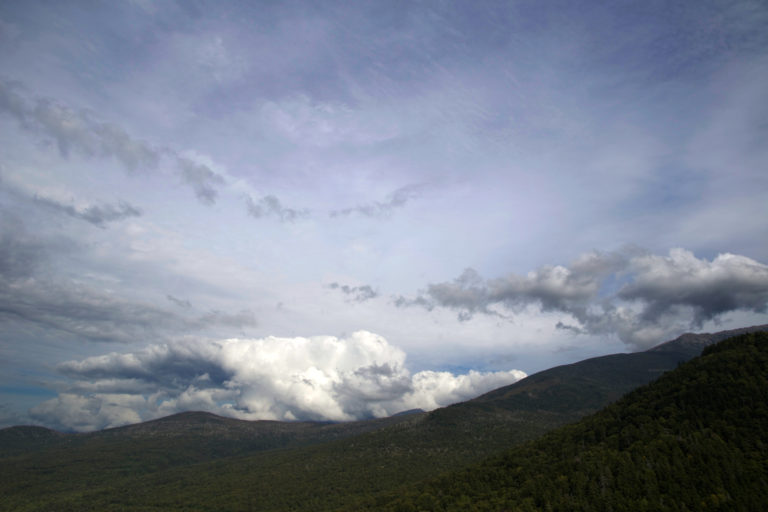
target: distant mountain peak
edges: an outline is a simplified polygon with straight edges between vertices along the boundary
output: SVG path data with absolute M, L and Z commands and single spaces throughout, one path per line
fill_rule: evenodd
M 698 356 L 705 347 L 731 337 L 752 332 L 768 331 L 768 324 L 759 325 L 722 331 L 711 333 L 685 333 L 674 339 L 656 346 L 648 350 L 648 352 L 675 352 L 684 354 L 690 357 Z

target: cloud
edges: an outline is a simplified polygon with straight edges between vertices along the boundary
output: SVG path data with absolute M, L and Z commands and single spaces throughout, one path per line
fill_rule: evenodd
M 338 210 L 333 210 L 328 214 L 332 217 L 347 216 L 354 214 L 372 218 L 387 218 L 391 216 L 395 210 L 403 207 L 411 200 L 419 196 L 425 188 L 425 184 L 412 184 L 400 188 L 391 193 L 385 202 L 375 201 L 371 203 L 349 208 Z
M 191 302 L 187 300 L 179 299 L 169 294 L 165 296 L 169 301 L 178 306 L 184 309 L 189 309 L 192 307 Z
M 192 330 L 192 322 L 161 308 L 148 304 L 117 299 L 111 296 L 74 283 L 59 283 L 44 278 L 0 282 L 0 323 L 11 322 L 23 322 L 48 330 L 56 331 L 91 341 L 130 343 L 145 339 L 161 338 L 168 333 Z
M 512 314 L 532 305 L 538 306 L 542 312 L 566 314 L 566 321 L 559 320 L 556 327 L 576 333 L 601 334 L 614 334 L 630 345 L 643 348 L 683 329 L 701 327 L 704 322 L 734 311 L 765 312 L 768 308 L 768 266 L 746 257 L 732 254 L 721 254 L 711 261 L 697 258 L 691 252 L 681 249 L 672 249 L 667 257 L 649 254 L 632 247 L 616 252 L 591 252 L 581 256 L 569 266 L 543 266 L 525 275 L 513 275 L 484 281 L 474 269 L 468 269 L 453 281 L 428 285 L 426 290 L 415 298 L 398 297 L 394 303 L 398 307 L 422 306 L 430 310 L 437 306 L 457 310 L 460 320 L 466 321 L 476 314 L 502 315 L 499 310 Z
M 9 278 L 0 280 L 0 324 L 7 322 L 19 322 L 89 341 L 116 343 L 134 343 L 144 340 L 161 340 L 187 333 L 213 331 L 220 327 L 241 329 L 258 325 L 255 315 L 250 309 L 233 313 L 216 310 L 197 315 L 182 306 L 184 301 L 177 303 L 185 310 L 177 313 L 149 302 L 127 300 L 78 283 L 55 279 L 44 276 L 27 279 L 21 278 L 30 270 L 19 265 L 17 255 L 9 256 L 0 250 L 0 264 L 5 264 Z M 22 247 L 18 253 L 27 250 Z
M 282 222 L 292 222 L 298 219 L 309 215 L 309 210 L 297 210 L 285 207 L 281 203 L 278 198 L 272 195 L 267 195 L 255 202 L 252 197 L 246 195 L 246 203 L 248 214 L 253 217 L 259 219 L 266 217 L 276 217 Z
M 26 230 L 22 222 L 14 216 L 0 209 L 0 284 L 11 282 L 31 276 L 38 265 L 42 262 L 44 244 Z
M 46 207 L 51 210 L 65 214 L 71 217 L 83 220 L 99 227 L 103 227 L 107 223 L 121 220 L 132 217 L 137 217 L 143 215 L 140 209 L 126 202 L 121 202 L 116 205 L 111 204 L 93 205 L 79 209 L 72 205 L 63 204 L 52 199 L 38 196 L 35 196 L 34 201 L 39 204 Z
M 328 336 L 285 338 L 235 339 L 152 345 L 138 352 L 123 354 L 114 353 L 59 364 L 58 371 L 74 381 L 68 390 L 34 408 L 29 414 L 39 421 L 65 429 L 86 430 L 147 419 L 185 410 L 198 409 L 245 419 L 302 420 L 332 420 L 339 421 L 385 416 L 413 408 L 431 409 L 464 400 L 523 378 L 525 374 L 517 370 L 484 373 L 473 371 L 460 376 L 447 372 L 422 371 L 412 375 L 406 368 L 404 352 L 373 333 L 360 331 L 343 338 Z
M 379 295 L 370 285 L 355 286 L 341 285 L 339 283 L 333 282 L 328 285 L 328 288 L 333 289 L 338 289 L 347 296 L 349 300 L 356 302 L 363 302 L 375 298 Z
M 205 314 L 200 318 L 200 322 L 204 324 L 212 324 L 239 328 L 256 326 L 257 324 L 255 314 L 249 310 L 244 309 L 236 313 L 230 313 L 217 310 L 213 310 Z
M 71 279 L 55 279 L 49 261 L 71 249 L 63 242 L 40 239 L 27 231 L 21 221 L 12 215 L 0 210 L 0 289 L 0 325 L 5 325 L 9 322 L 21 322 L 94 341 L 132 342 L 164 329 L 177 329 L 185 324 L 183 319 L 164 310 L 144 304 L 117 299 L 106 293 L 91 289 Z
M 161 150 L 152 147 L 145 142 L 133 138 L 120 127 L 95 120 L 92 112 L 85 110 L 75 110 L 67 106 L 48 98 L 38 98 L 30 102 L 17 92 L 22 86 L 17 82 L 0 82 L 0 109 L 16 119 L 21 127 L 54 139 L 62 156 L 69 156 L 72 151 L 76 151 L 86 156 L 114 157 L 131 171 L 141 168 L 153 168 L 157 166 L 161 156 Z
M 641 301 L 645 306 L 641 317 L 647 321 L 654 321 L 676 306 L 692 308 L 694 325 L 701 326 L 704 321 L 711 320 L 726 312 L 740 310 L 764 313 L 768 307 L 768 267 L 749 258 L 728 253 L 718 255 L 712 262 L 696 258 L 691 252 L 674 248 L 667 257 L 648 255 L 635 258 L 630 262 L 630 270 L 636 277 L 619 292 L 619 297 L 631 301 Z
M 187 157 L 176 157 L 183 180 L 192 187 L 196 195 L 201 202 L 208 204 L 213 204 L 218 194 L 215 187 L 224 183 L 223 178 L 210 169 L 207 165 L 196 162 Z
M 58 338 L 105 342 L 130 343 L 141 341 L 159 341 L 188 333 L 213 332 L 235 328 L 241 330 L 258 325 L 255 313 L 247 308 L 231 311 L 219 309 L 195 310 L 189 302 L 167 295 L 168 301 L 178 307 L 173 311 L 148 299 L 127 298 L 118 278 L 107 289 L 89 284 L 89 280 L 60 270 L 66 268 L 74 261 L 85 258 L 83 248 L 71 240 L 61 237 L 47 238 L 33 232 L 15 215 L 0 208 L 0 326 L 7 328 L 12 324 L 32 326 L 40 332 L 49 332 Z M 107 208 L 79 210 L 48 201 L 46 207 L 59 209 L 72 216 L 90 215 L 94 222 L 99 219 L 105 221 L 111 214 L 127 214 L 123 210 L 111 211 Z
M 98 429 L 114 427 L 141 421 L 136 409 L 144 406 L 144 400 L 141 396 L 122 394 L 95 394 L 88 397 L 69 393 L 62 393 L 57 398 L 46 401 L 30 410 L 29 414 L 32 419 L 43 423 L 52 428 L 61 430 L 90 431 Z
M 61 155 L 67 157 L 74 151 L 86 157 L 115 158 L 129 172 L 140 170 L 156 170 L 164 156 L 170 158 L 184 182 L 191 186 L 199 200 L 206 204 L 214 203 L 218 192 L 216 188 L 224 183 L 224 178 L 205 164 L 197 162 L 167 147 L 154 146 L 145 141 L 133 137 L 119 126 L 97 120 L 94 112 L 83 109 L 76 110 L 49 98 L 36 98 L 30 101 L 17 92 L 22 86 L 17 82 L 0 81 L 0 111 L 16 119 L 21 128 L 54 139 Z
M 347 145 L 352 144 L 360 146 L 376 144 L 393 138 L 399 135 L 398 127 L 386 113 L 364 109 L 357 110 L 343 103 L 327 102 L 317 102 L 302 94 L 291 98 L 284 99 L 278 102 L 268 101 L 261 106 L 259 116 L 271 135 L 278 135 L 295 145 L 326 149 L 338 145 Z

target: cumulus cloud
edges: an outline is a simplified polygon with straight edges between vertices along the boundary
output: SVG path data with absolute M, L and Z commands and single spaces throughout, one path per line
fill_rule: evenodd
M 567 319 L 558 321 L 557 327 L 579 333 L 618 335 L 625 342 L 641 349 L 683 329 L 701 327 L 706 320 L 716 320 L 721 316 L 732 311 L 766 312 L 768 305 L 768 266 L 746 257 L 732 254 L 721 254 L 711 261 L 697 258 L 689 251 L 673 248 L 667 257 L 649 254 L 636 248 L 608 253 L 593 252 L 582 255 L 569 266 L 543 266 L 525 275 L 513 275 L 484 281 L 475 270 L 469 269 L 453 281 L 429 285 L 423 293 L 413 299 L 398 297 L 394 304 L 401 307 L 418 305 L 431 309 L 438 306 L 457 310 L 459 320 L 469 320 L 477 313 L 499 315 L 499 308 L 511 314 L 531 305 L 537 305 L 542 311 L 565 314 Z
M 144 405 L 144 398 L 138 395 L 99 393 L 89 396 L 85 396 L 69 393 L 62 393 L 57 398 L 46 401 L 30 410 L 29 414 L 31 418 L 59 430 L 89 431 L 140 422 L 140 417 L 136 411 Z
M 523 378 L 526 374 L 517 370 L 484 373 L 473 371 L 460 376 L 447 372 L 423 371 L 413 374 L 406 368 L 406 354 L 380 336 L 363 330 L 342 338 L 329 336 L 285 338 L 235 339 L 152 345 L 139 352 L 123 354 L 114 353 L 60 364 L 59 371 L 74 381 L 68 391 L 35 407 L 30 414 L 39 421 L 65 429 L 87 430 L 147 419 L 185 410 L 196 409 L 247 419 L 300 420 L 328 420 L 341 421 L 384 416 L 415 408 L 428 410 L 467 399 Z
M 630 262 L 630 270 L 636 277 L 618 293 L 622 299 L 644 302 L 643 319 L 654 321 L 671 309 L 677 307 L 690 307 L 693 311 L 693 323 L 699 327 L 705 320 L 710 320 L 725 312 L 739 310 L 765 312 L 768 305 L 768 267 L 749 258 L 728 253 L 718 255 L 712 262 L 696 258 L 691 252 L 680 249 L 673 249 L 667 257 L 646 255 L 635 258 Z
M 331 210 L 330 217 L 348 216 L 354 214 L 372 218 L 387 218 L 391 216 L 395 210 L 403 207 L 411 200 L 417 197 L 422 193 L 425 186 L 424 184 L 412 184 L 400 188 L 391 193 L 386 200 L 382 202 L 378 201 L 349 208 L 337 210 Z
M 246 196 L 246 206 L 249 215 L 257 219 L 268 217 L 274 217 L 278 219 L 282 222 L 292 222 L 298 219 L 309 215 L 309 210 L 298 210 L 286 207 L 282 205 L 278 198 L 272 195 L 267 195 L 256 201 L 251 196 Z
M 345 285 L 340 285 L 339 283 L 333 282 L 328 285 L 328 288 L 338 290 L 345 294 L 349 300 L 356 302 L 363 302 L 375 298 L 379 295 L 370 285 L 353 286 Z
M 171 159 L 183 181 L 191 187 L 200 201 L 211 205 L 217 197 L 217 187 L 224 183 L 223 177 L 204 164 L 182 155 L 171 148 L 156 146 L 132 136 L 121 127 L 98 120 L 94 112 L 83 109 L 75 109 L 49 98 L 35 98 L 29 101 L 17 91 L 23 90 L 19 82 L 0 81 L 0 112 L 12 116 L 23 129 L 54 140 L 61 155 L 66 157 L 75 152 L 87 157 L 113 158 L 122 164 L 127 171 L 152 170 L 157 169 L 163 157 Z

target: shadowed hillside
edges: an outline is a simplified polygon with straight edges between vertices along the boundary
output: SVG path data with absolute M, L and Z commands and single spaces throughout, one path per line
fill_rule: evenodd
M 649 385 L 637 390 L 600 412 L 575 424 L 554 431 L 537 440 L 465 470 L 444 476 L 388 503 L 382 498 L 368 505 L 370 510 L 414 511 L 419 510 L 722 510 L 761 510 L 768 501 L 768 335 L 762 332 L 738 336 L 707 348 L 702 355 Z

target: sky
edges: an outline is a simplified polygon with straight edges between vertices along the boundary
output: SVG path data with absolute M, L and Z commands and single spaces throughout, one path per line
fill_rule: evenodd
M 496 1 L 223 2 L 138 0 L 109 2 L 28 0 L 0 2 L 0 426 L 29 423 L 70 431 L 102 429 L 196 409 L 244 419 L 341 421 L 385 416 L 412 408 L 431 409 L 464 400 L 544 369 L 602 354 L 643 350 L 687 332 L 707 332 L 768 322 L 768 5 L 761 1 L 634 2 Z

